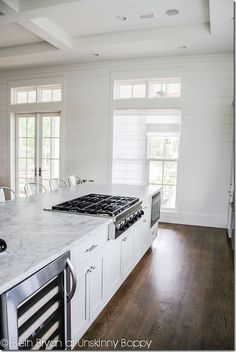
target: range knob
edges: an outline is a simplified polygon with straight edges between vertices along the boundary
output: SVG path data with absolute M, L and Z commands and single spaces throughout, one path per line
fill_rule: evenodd
M 129 218 L 129 220 L 128 220 L 131 225 L 134 221 L 134 218 L 132 214 Z
M 139 211 L 141 210 L 137 211 L 137 218 L 140 218 L 141 216 L 141 212 Z
M 124 227 L 127 228 L 129 227 L 129 222 L 130 221 L 126 220 L 125 221 Z
M 116 227 L 117 230 L 120 230 L 121 225 L 119 224 L 117 224 Z

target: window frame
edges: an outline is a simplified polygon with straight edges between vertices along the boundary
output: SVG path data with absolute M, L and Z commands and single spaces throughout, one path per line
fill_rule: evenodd
M 61 103 L 63 100 L 63 85 L 61 84 L 52 84 L 50 85 L 39 85 L 35 86 L 19 87 L 12 87 L 11 90 L 11 104 L 9 105 L 15 105 L 19 106 L 24 105 L 38 104 L 42 104 Z M 47 101 L 42 101 L 42 91 L 45 89 L 51 90 L 51 100 Z M 24 92 L 24 90 L 27 94 L 27 101 L 25 102 L 17 102 L 18 100 L 17 94 L 20 92 Z M 53 100 L 53 91 L 57 89 L 61 90 L 61 100 Z M 28 99 L 28 95 L 30 91 L 36 91 L 36 100 L 33 102 L 29 102 Z
M 182 96 L 182 81 L 180 77 L 170 77 L 168 78 L 160 78 L 138 79 L 116 80 L 114 80 L 113 99 L 113 101 L 117 101 L 136 100 L 134 99 L 141 100 L 145 100 L 145 99 L 150 101 L 158 99 L 158 100 L 167 99 L 180 99 Z M 168 85 L 173 83 L 174 84 L 179 84 L 179 88 L 180 94 L 177 96 L 172 96 L 168 95 L 158 96 L 151 95 L 152 88 L 151 88 L 153 84 L 159 84 L 164 85 L 164 83 L 167 87 L 167 92 L 168 90 Z M 145 95 L 142 97 L 134 97 L 133 94 L 134 86 L 137 85 L 141 85 L 141 84 L 145 85 Z M 131 97 L 123 97 L 123 99 L 120 95 L 120 87 L 125 85 L 129 86 L 130 84 L 132 88 Z

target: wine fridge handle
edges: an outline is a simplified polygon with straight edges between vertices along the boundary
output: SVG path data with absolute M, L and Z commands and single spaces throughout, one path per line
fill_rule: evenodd
M 77 283 L 77 281 L 74 268 L 69 258 L 66 261 L 66 263 L 69 269 L 71 277 L 72 277 L 72 285 L 71 290 L 68 294 L 67 292 L 67 302 L 69 302 L 73 297 L 76 289 Z

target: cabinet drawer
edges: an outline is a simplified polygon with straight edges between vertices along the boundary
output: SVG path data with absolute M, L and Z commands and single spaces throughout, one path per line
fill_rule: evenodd
M 108 234 L 108 230 L 107 226 L 103 227 L 97 231 L 90 234 L 83 239 L 82 239 L 80 243 L 74 247 L 71 251 L 71 260 L 74 266 L 76 267 L 82 263 L 93 254 L 95 253 L 104 246 L 107 240 Z

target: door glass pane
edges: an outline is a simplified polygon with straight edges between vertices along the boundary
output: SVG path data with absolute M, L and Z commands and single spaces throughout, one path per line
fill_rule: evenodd
M 33 137 L 34 139 L 35 135 L 35 118 L 33 117 L 27 117 L 27 137 Z
M 42 156 L 44 158 L 50 158 L 50 143 L 51 139 L 49 138 L 43 138 L 42 153 L 43 151 Z
M 19 119 L 18 129 L 19 127 L 18 136 L 21 137 L 26 137 L 26 132 L 27 118 L 23 118 L 25 117 Z
M 33 180 L 34 180 L 34 173 L 35 163 L 34 158 L 30 159 L 31 158 L 27 158 L 27 174 L 26 174 L 28 179 Z
M 18 125 L 17 123 L 18 129 L 17 134 L 18 138 L 17 142 L 16 159 L 16 190 L 21 198 L 24 194 L 24 187 L 25 183 L 30 182 L 34 182 L 35 180 L 35 146 L 35 137 L 36 125 L 35 127 L 36 120 L 34 116 L 17 116 Z
M 27 158 L 34 158 L 35 148 L 34 146 L 35 140 L 34 138 L 28 138 L 26 139 L 27 147 Z
M 167 161 L 169 162 L 164 162 L 164 175 L 163 184 L 168 185 L 176 185 L 177 179 L 177 162 L 172 162 Z
M 43 117 L 43 137 L 50 137 L 51 125 L 51 118 L 49 117 Z
M 58 116 L 55 116 L 51 117 L 51 137 L 60 137 L 60 117 Z
M 56 116 L 43 116 L 42 119 L 42 184 L 51 178 L 59 177 L 59 169 L 60 147 L 60 115 Z
M 27 142 L 27 138 L 19 138 L 18 141 L 18 157 L 25 158 L 26 158 Z
M 162 166 L 163 162 L 161 161 L 150 161 L 149 164 L 149 183 L 153 184 L 157 184 L 161 185 L 162 183 Z
M 27 160 L 23 158 L 18 158 L 18 176 L 21 178 L 25 177 L 27 169 Z
M 42 169 L 43 179 L 49 180 L 50 178 L 50 164 L 51 160 L 49 159 L 43 159 L 42 164 Z

